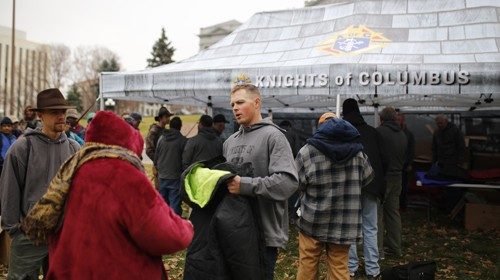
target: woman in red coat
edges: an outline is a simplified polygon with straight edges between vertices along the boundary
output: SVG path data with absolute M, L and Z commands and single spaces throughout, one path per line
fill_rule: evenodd
M 161 279 L 165 273 L 161 259 L 162 255 L 176 252 L 185 248 L 190 244 L 193 234 L 193 227 L 189 222 L 176 215 L 153 187 L 144 172 L 138 156 L 142 153 L 143 141 L 138 131 L 112 112 L 98 112 L 89 126 L 86 135 L 86 145 L 65 163 L 50 184 L 47 192 L 29 214 L 23 223 L 23 229 L 36 241 L 48 241 L 49 251 L 49 264 L 48 279 Z

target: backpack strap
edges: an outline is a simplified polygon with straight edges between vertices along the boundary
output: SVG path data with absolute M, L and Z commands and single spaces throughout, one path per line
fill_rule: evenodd
M 23 200 L 24 192 L 26 184 L 26 181 L 28 170 L 30 156 L 30 152 L 32 144 L 31 141 L 30 137 L 26 136 L 24 136 L 27 142 L 27 152 L 26 159 L 25 163 L 26 163 L 24 174 L 24 180 L 22 184 L 20 186 L 20 208 L 18 209 L 23 209 Z
M 26 136 L 25 135 L 25 139 L 27 140 L 27 148 L 26 163 L 25 171 L 24 176 L 24 180 L 21 191 L 22 190 L 24 193 L 24 190 L 26 182 L 26 178 L 28 170 L 30 156 L 30 152 L 32 144 L 31 141 L 30 137 Z
M 72 153 L 76 153 L 80 147 L 78 143 L 77 144 L 76 140 L 70 141 L 73 139 L 68 138 L 69 144 L 70 144 L 70 148 Z

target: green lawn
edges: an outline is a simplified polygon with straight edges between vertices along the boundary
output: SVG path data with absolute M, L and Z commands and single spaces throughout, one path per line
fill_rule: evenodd
M 144 117 L 142 122 L 140 123 L 139 128 L 143 137 L 146 137 L 148 132 L 151 125 L 151 124 L 155 123 L 154 117 Z M 180 117 L 182 121 L 183 125 L 191 123 L 196 123 L 199 119 L 201 115 L 181 115 L 177 116 Z M 175 117 L 176 116 L 172 116 L 171 118 Z

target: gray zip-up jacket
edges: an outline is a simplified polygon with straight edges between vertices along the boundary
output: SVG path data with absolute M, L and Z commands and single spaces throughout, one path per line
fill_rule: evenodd
M 12 236 L 18 231 L 19 224 L 31 208 L 42 196 L 46 192 L 48 185 L 62 164 L 81 147 L 76 141 L 67 138 L 66 133 L 62 133 L 58 140 L 51 139 L 41 132 L 41 127 L 33 130 L 30 129 L 12 145 L 7 153 L 3 168 L 2 175 L 0 179 L 1 203 L 1 226 L 5 230 Z M 25 138 L 29 138 L 30 144 L 28 153 L 28 140 Z
M 230 136 L 225 142 L 223 148 L 223 154 L 228 162 L 239 165 L 249 162 L 253 173 L 253 177 L 241 177 L 240 191 L 242 195 L 253 196 L 257 198 L 262 222 L 266 246 L 279 247 L 285 248 L 288 238 L 288 214 L 287 199 L 298 189 L 298 177 L 291 148 L 282 130 L 266 118 L 262 122 L 247 128 L 241 126 L 239 131 Z

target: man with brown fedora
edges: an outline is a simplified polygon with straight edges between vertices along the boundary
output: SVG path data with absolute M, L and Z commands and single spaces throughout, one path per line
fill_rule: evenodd
M 66 121 L 66 110 L 74 107 L 68 104 L 59 89 L 52 88 L 41 91 L 37 96 L 37 108 L 32 108 L 37 114 L 42 123 L 42 127 L 34 129 L 29 128 L 25 131 L 24 136 L 19 138 L 10 148 L 6 156 L 0 180 L 1 202 L 1 211 L 2 215 L 1 224 L 2 229 L 8 232 L 12 240 L 8 277 L 7 279 L 38 279 L 39 268 L 47 264 L 47 244 L 33 244 L 18 227 L 33 205 L 37 202 L 46 191 L 49 183 L 60 167 L 68 158 L 80 148 L 77 142 L 68 138 L 64 132 Z

